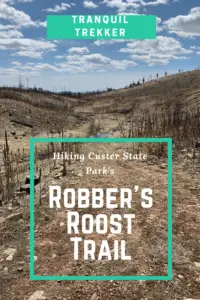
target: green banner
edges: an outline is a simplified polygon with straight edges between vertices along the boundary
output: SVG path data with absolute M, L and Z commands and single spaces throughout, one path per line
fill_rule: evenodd
M 47 39 L 113 39 L 156 39 L 156 16 L 146 15 L 56 15 L 48 15 L 47 18 Z

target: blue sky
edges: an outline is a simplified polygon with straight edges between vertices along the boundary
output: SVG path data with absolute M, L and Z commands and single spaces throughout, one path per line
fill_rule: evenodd
M 47 1 L 35 0 L 0 0 L 0 85 L 17 85 L 20 77 L 25 85 L 41 87 L 47 89 L 60 91 L 60 90 L 85 91 L 110 87 L 119 88 L 144 77 L 147 79 L 154 78 L 157 72 L 162 77 L 166 70 L 169 74 L 176 73 L 179 69 L 190 70 L 200 67 L 200 11 L 199 0 L 103 0 L 99 1 L 81 0 L 69 0 L 65 1 L 51 0 Z M 46 17 L 49 14 L 87 15 L 92 14 L 152 14 L 157 16 L 157 39 L 141 41 L 137 40 L 122 41 L 106 40 L 100 41 L 89 40 L 85 41 L 81 40 L 50 41 L 46 39 Z

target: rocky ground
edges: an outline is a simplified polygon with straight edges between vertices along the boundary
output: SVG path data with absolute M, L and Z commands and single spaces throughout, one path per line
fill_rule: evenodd
M 33 136 L 42 137 L 61 136 L 60 128 L 64 129 L 65 136 L 128 137 L 126 129 L 127 112 L 132 111 L 136 117 L 144 110 L 152 110 L 165 108 L 176 102 L 181 104 L 182 110 L 196 111 L 200 102 L 199 84 L 200 80 L 199 71 L 193 71 L 148 82 L 143 86 L 115 91 L 98 95 L 91 95 L 84 99 L 63 98 L 59 95 L 48 95 L 5 90 L 0 92 L 0 175 L 4 174 L 3 165 L 3 156 L 5 129 L 7 132 L 10 149 L 14 155 L 20 152 L 25 158 L 19 165 L 25 168 L 20 172 L 14 196 L 11 201 L 0 208 L 0 300 L 70 300 L 74 299 L 97 300 L 200 300 L 200 163 L 200 156 L 189 149 L 185 149 L 187 142 L 178 149 L 174 144 L 173 157 L 173 279 L 169 281 L 91 281 L 30 281 L 30 207 L 28 189 L 20 191 L 20 187 L 25 184 L 29 171 L 29 138 Z M 106 163 L 106 166 L 115 169 L 114 175 L 85 175 L 85 169 L 89 162 L 75 163 L 67 167 L 67 175 L 62 177 L 63 167 L 58 162 L 55 166 L 46 159 L 42 161 L 38 158 L 37 167 L 42 169 L 41 184 L 36 186 L 35 197 L 35 249 L 34 258 L 36 275 L 66 275 L 71 276 L 86 275 L 167 275 L 167 166 L 166 153 L 155 153 L 150 145 L 148 149 L 142 148 L 149 153 L 148 160 L 144 162 L 122 162 Z M 109 232 L 106 236 L 113 254 L 113 239 L 123 238 L 127 241 L 127 253 L 134 258 L 130 261 L 83 261 L 83 248 L 80 252 L 80 260 L 76 263 L 73 259 L 73 247 L 66 233 L 66 209 L 50 210 L 48 206 L 48 188 L 50 184 L 61 185 L 62 189 L 69 187 L 73 188 L 86 187 L 90 190 L 95 187 L 118 187 L 123 186 L 133 188 L 138 184 L 140 192 L 142 187 L 152 187 L 154 191 L 154 206 L 149 210 L 142 209 L 138 192 L 133 207 L 125 211 L 136 215 L 133 225 L 133 234 L 127 235 L 124 231 L 117 237 Z M 100 145 L 96 144 L 93 151 L 118 152 L 123 150 L 117 145 Z M 103 208 L 95 211 L 90 208 L 86 212 L 95 215 L 100 212 L 108 215 L 113 212 Z M 92 238 L 96 242 L 98 250 L 104 236 L 100 236 L 94 231 Z M 105 165 L 98 162 L 90 162 L 92 169 L 101 168 Z M 144 136 L 134 122 L 136 136 Z M 198 134 L 194 125 L 188 135 L 188 141 L 193 133 Z M 90 151 L 87 144 L 83 151 Z M 118 213 L 123 213 L 122 209 L 118 208 Z M 80 214 L 84 212 L 77 208 Z M 189 147 L 193 144 L 191 139 Z M 195 137 L 195 142 L 200 142 Z
M 42 193 L 42 205 L 38 206 L 38 199 L 39 187 L 36 188 L 35 224 L 35 275 L 119 275 L 166 275 L 167 269 L 167 178 L 166 157 L 159 159 L 151 155 L 146 162 L 116 162 L 114 166 L 118 172 L 113 176 L 84 176 L 84 164 L 72 164 L 68 169 L 67 177 L 62 177 L 60 173 L 63 168 L 58 163 L 49 174 L 49 166 L 43 164 Z M 193 165 L 193 159 L 184 152 L 178 157 L 174 157 L 173 178 L 173 281 L 167 281 L 40 281 L 29 281 L 29 274 L 29 196 L 25 195 L 19 199 L 21 205 L 16 207 L 9 204 L 3 214 L 1 208 L 1 229 L 0 234 L 1 249 L 0 253 L 1 299 L 6 300 L 77 299 L 95 300 L 100 299 L 154 299 L 158 300 L 191 299 L 200 300 L 200 222 L 199 205 L 200 187 L 199 183 L 200 175 L 197 162 Z M 48 207 L 48 187 L 49 183 L 62 185 L 62 189 L 68 187 L 86 187 L 107 186 L 112 187 L 121 186 L 132 187 L 137 184 L 141 187 L 153 187 L 155 192 L 153 209 L 143 212 L 137 198 L 133 211 L 136 215 L 133 234 L 125 237 L 129 254 L 131 253 L 134 259 L 130 262 L 99 261 L 87 262 L 81 260 L 74 263 L 73 258 L 73 249 L 66 234 L 66 209 L 51 212 Z M 94 145 L 94 151 L 121 151 L 118 145 L 113 144 L 111 148 L 106 145 Z M 91 236 L 99 245 L 102 237 L 95 233 Z M 108 234 L 107 237 L 112 249 L 113 235 Z M 95 162 L 91 167 L 101 167 L 101 163 Z M 100 212 L 109 213 L 104 207 Z M 88 213 L 97 213 L 89 209 Z M 84 151 L 88 152 L 87 145 Z

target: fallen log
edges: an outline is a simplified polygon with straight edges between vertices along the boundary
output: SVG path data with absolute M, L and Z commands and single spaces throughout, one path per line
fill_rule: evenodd
M 11 122 L 25 126 L 31 128 L 33 128 L 33 124 L 31 124 L 25 121 L 20 121 L 12 118 L 10 121 Z

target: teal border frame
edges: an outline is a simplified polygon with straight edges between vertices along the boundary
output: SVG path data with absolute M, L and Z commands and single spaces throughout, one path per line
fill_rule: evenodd
M 72 280 L 76 281 L 85 280 L 105 281 L 114 280 L 133 281 L 137 280 L 162 281 L 168 281 L 172 280 L 173 276 L 172 263 L 172 138 L 31 138 L 30 141 L 30 280 L 36 281 L 53 280 L 65 280 L 67 281 Z M 49 143 L 51 142 L 61 142 L 96 143 L 161 143 L 167 143 L 168 147 L 168 275 L 158 276 L 38 276 L 34 274 L 34 238 L 35 234 L 34 229 L 34 163 L 35 143 Z

